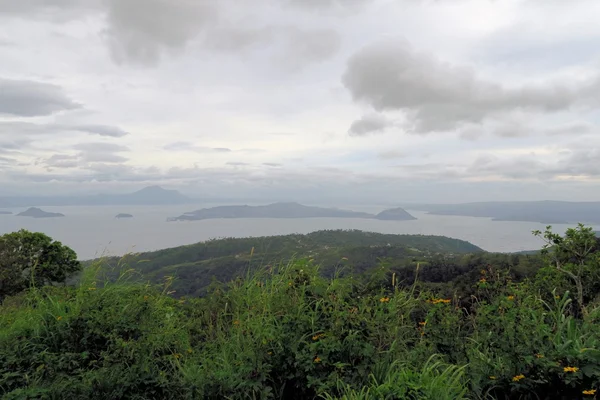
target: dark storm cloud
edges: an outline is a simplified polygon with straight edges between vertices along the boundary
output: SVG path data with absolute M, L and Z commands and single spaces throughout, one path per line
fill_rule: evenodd
M 81 106 L 72 100 L 66 95 L 61 87 L 51 84 L 25 80 L 13 80 L 0 78 L 0 115 L 8 115 L 24 117 L 47 116 L 62 111 L 80 108 Z
M 390 121 L 383 116 L 378 114 L 370 114 L 362 116 L 359 120 L 354 121 L 351 125 L 348 131 L 349 135 L 354 136 L 362 136 L 367 135 L 373 133 L 379 133 L 383 132 L 386 128 L 392 125 Z
M 547 113 L 568 110 L 576 106 L 593 106 L 600 103 L 600 77 L 596 76 L 586 81 L 576 82 L 556 82 L 545 85 L 513 87 L 507 87 L 493 81 L 482 79 L 471 69 L 446 63 L 430 55 L 415 51 L 406 42 L 386 42 L 367 46 L 355 53 L 348 61 L 342 81 L 355 101 L 368 103 L 377 111 L 397 110 L 404 111 L 410 122 L 406 128 L 415 133 L 453 130 L 466 124 L 481 124 L 487 118 L 514 111 L 524 111 Z

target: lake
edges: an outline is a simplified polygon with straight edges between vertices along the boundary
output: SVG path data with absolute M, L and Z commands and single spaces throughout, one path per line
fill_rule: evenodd
M 541 248 L 542 242 L 531 234 L 534 229 L 545 229 L 545 224 L 526 222 L 497 222 L 487 218 L 429 215 L 423 212 L 407 210 L 418 220 L 406 221 L 384 221 L 365 219 L 341 218 L 277 219 L 219 219 L 185 222 L 167 222 L 166 218 L 180 215 L 184 212 L 206 207 L 213 207 L 213 203 L 194 206 L 92 206 L 70 207 L 41 207 L 44 211 L 64 213 L 65 218 L 35 219 L 10 215 L 0 215 L 0 234 L 25 229 L 44 233 L 74 249 L 82 260 L 105 255 L 122 255 L 126 253 L 160 249 L 199 242 L 213 238 L 264 236 L 309 232 L 326 229 L 356 229 L 381 233 L 439 235 L 466 240 L 488 251 L 501 252 L 511 252 Z M 370 212 L 378 212 L 388 207 L 375 206 L 369 207 L 347 205 L 339 208 Z M 134 215 L 134 219 L 114 219 L 118 213 L 129 213 Z M 552 227 L 557 232 L 563 232 L 572 225 L 557 224 Z M 16 213 L 25 209 L 8 209 Z

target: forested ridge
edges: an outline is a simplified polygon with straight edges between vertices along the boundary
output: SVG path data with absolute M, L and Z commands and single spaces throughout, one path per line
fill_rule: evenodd
M 229 281 L 209 285 L 200 296 L 178 296 L 176 285 L 192 278 L 161 275 L 159 285 L 139 278 L 152 275 L 124 259 L 117 265 L 96 263 L 85 265 L 75 284 L 64 285 L 66 274 L 57 273 L 62 260 L 69 260 L 69 273 L 77 271 L 71 250 L 43 235 L 21 232 L 0 237 L 0 266 L 3 280 L 20 278 L 10 294 L 5 293 L 0 308 L 0 397 L 10 399 L 224 399 L 568 399 L 595 398 L 600 382 L 600 245 L 592 229 L 581 225 L 560 235 L 549 230 L 535 233 L 547 243 L 537 255 L 469 253 L 467 244 L 461 250 L 435 248 L 452 240 L 428 239 L 429 252 L 410 236 L 382 246 L 374 235 L 368 243 L 358 232 L 321 232 L 308 239 L 310 250 L 320 240 L 329 243 L 313 254 L 298 254 L 293 245 L 286 250 L 295 255 L 286 262 L 251 265 L 256 254 L 289 255 L 285 252 L 270 253 L 255 245 L 248 250 L 244 241 L 215 241 L 202 247 L 217 258 L 231 255 L 215 243 L 230 243 L 230 248 L 248 255 L 245 272 Z M 158 270 L 197 245 L 151 253 Z M 331 271 L 323 271 L 319 258 L 337 257 L 339 262 Z M 6 261 L 15 249 L 28 248 L 28 253 Z M 105 281 L 108 265 L 121 274 Z M 280 243 L 289 243 L 306 237 L 291 235 Z M 364 267 L 351 269 L 352 260 L 365 261 Z M 23 276 L 36 276 L 36 270 L 45 278 L 32 280 Z M 370 250 L 379 252 L 372 267 Z

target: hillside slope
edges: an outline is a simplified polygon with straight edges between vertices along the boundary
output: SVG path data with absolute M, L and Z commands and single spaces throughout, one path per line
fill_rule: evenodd
M 233 239 L 221 239 L 156 251 L 129 255 L 123 258 L 109 258 L 101 261 L 111 268 L 120 265 L 126 268 L 132 268 L 139 272 L 141 279 L 159 282 L 169 275 L 177 278 L 175 285 L 178 295 L 200 295 L 214 279 L 225 282 L 245 274 L 251 268 L 268 267 L 274 264 L 285 263 L 296 257 L 312 258 L 322 269 L 322 274 L 329 275 L 340 268 L 359 273 L 376 266 L 384 259 L 393 259 L 397 262 L 415 258 L 425 259 L 436 254 L 462 254 L 484 252 L 480 248 L 465 241 L 439 236 L 381 234 L 353 230 L 349 231 L 337 230 L 333 231 L 319 231 L 305 235 L 296 234 L 279 236 Z

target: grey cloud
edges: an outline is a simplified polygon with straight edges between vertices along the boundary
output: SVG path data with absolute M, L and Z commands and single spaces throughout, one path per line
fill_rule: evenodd
M 103 142 L 94 142 L 92 143 L 80 143 L 73 146 L 74 149 L 83 151 L 98 152 L 120 152 L 129 151 L 129 148 L 125 146 L 119 145 L 113 143 Z
M 176 142 L 170 143 L 162 147 L 164 150 L 175 151 L 185 151 L 205 153 L 208 152 L 217 152 L 222 153 L 231 152 L 232 150 L 228 148 L 218 147 L 214 147 L 199 146 L 191 142 L 180 141 Z
M 128 62 L 144 65 L 152 65 L 158 62 L 165 51 L 171 51 L 183 48 L 191 40 L 201 33 L 204 28 L 215 20 L 217 13 L 216 2 L 207 0 L 108 0 L 108 17 L 109 27 L 107 31 L 107 35 L 113 58 L 118 62 Z
M 128 135 L 129 133 L 125 131 L 118 127 L 113 126 L 101 125 L 81 125 L 75 126 L 68 128 L 69 129 L 76 130 L 107 137 L 122 137 Z
M 278 168 L 282 166 L 283 165 L 279 163 L 265 162 L 261 164 L 268 167 L 277 168 Z
M 112 143 L 100 142 L 96 143 L 81 143 L 72 147 L 81 152 L 78 154 L 80 162 L 87 163 L 92 163 L 96 162 L 105 163 L 123 163 L 129 160 L 128 159 L 116 153 L 128 152 L 130 148 Z
M 387 151 L 379 153 L 378 156 L 381 159 L 387 160 L 388 159 L 394 159 L 403 158 L 407 156 L 405 153 L 397 151 L 391 150 L 392 151 Z
M 0 114 L 24 117 L 44 116 L 53 114 L 62 111 L 80 108 L 81 106 L 72 100 L 66 95 L 61 87 L 51 84 L 25 80 L 13 80 L 0 78 Z
M 45 165 L 50 169 L 55 168 L 77 168 L 80 164 L 79 160 L 78 162 L 79 155 L 55 154 L 39 162 Z
M 403 111 L 410 121 L 406 128 L 415 133 L 453 130 L 466 124 L 481 124 L 487 118 L 502 113 L 525 110 L 545 113 L 567 110 L 575 106 L 592 106 L 600 103 L 600 76 L 595 77 L 585 82 L 557 82 L 543 86 L 504 87 L 498 83 L 481 79 L 469 68 L 451 65 L 426 54 L 415 52 L 406 42 L 385 42 L 368 46 L 355 53 L 348 61 L 342 81 L 355 101 L 365 102 L 378 111 L 395 110 Z
M 83 1 L 79 0 L 0 0 L 0 16 L 4 15 L 25 16 L 29 18 L 34 17 L 44 17 L 59 20 L 63 20 L 76 17 L 82 12 L 96 7 L 101 3 L 97 0 L 87 0 Z
M 315 9 L 322 10 L 322 9 L 335 7 L 340 8 L 344 8 L 361 6 L 373 1 L 374 0 L 287 0 L 287 3 L 296 6 L 308 9 Z
M 281 64 L 292 70 L 299 70 L 312 63 L 325 61 L 337 53 L 341 46 L 341 39 L 338 33 L 329 29 L 311 29 L 311 30 L 289 27 L 287 35 L 287 41 L 284 52 L 280 59 Z
M 227 162 L 226 165 L 235 166 L 247 166 L 251 164 L 244 162 L 243 162 Z
M 207 32 L 204 41 L 204 45 L 208 48 L 214 50 L 231 52 L 249 48 L 258 45 L 270 44 L 276 37 L 276 33 L 273 27 L 266 27 L 254 28 L 232 27 L 221 27 L 213 29 Z
M 371 114 L 362 116 L 359 120 L 354 121 L 351 125 L 348 131 L 349 135 L 354 136 L 362 136 L 373 133 L 379 133 L 384 131 L 387 127 L 391 126 L 391 122 L 383 116 L 379 114 Z

